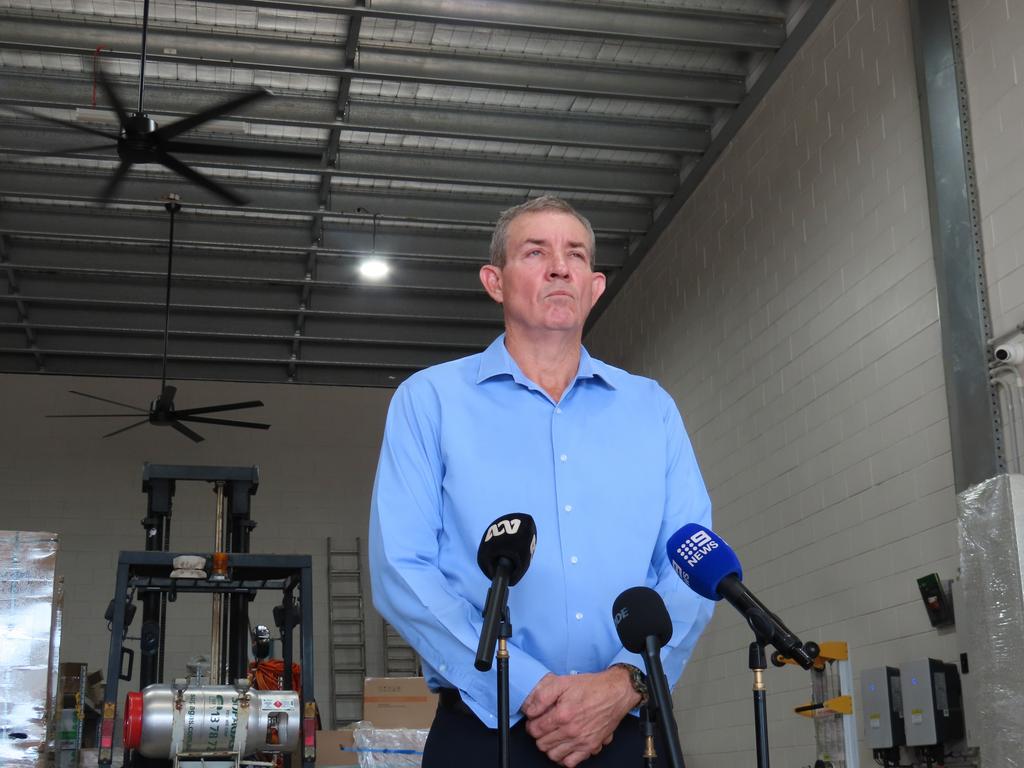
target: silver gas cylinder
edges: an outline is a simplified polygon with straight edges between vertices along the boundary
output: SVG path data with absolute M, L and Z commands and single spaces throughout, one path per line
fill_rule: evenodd
M 129 693 L 126 701 L 123 733 L 124 745 L 149 758 L 171 758 L 180 753 L 194 754 L 235 752 L 243 756 L 258 752 L 289 753 L 297 749 L 300 741 L 301 715 L 300 697 L 295 691 L 265 691 L 226 686 L 181 687 L 170 684 L 154 684 L 141 691 Z

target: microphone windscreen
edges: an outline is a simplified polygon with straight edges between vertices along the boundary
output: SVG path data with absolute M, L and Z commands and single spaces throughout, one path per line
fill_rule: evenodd
M 673 567 L 686 584 L 698 594 L 712 600 L 721 600 L 718 588 L 722 579 L 731 574 L 742 580 L 742 568 L 735 553 L 729 545 L 715 533 L 698 524 L 689 523 L 677 531 L 667 542 L 667 553 Z
M 615 600 L 612 611 L 617 633 L 624 648 L 632 653 L 640 653 L 645 650 L 647 636 L 656 636 L 659 648 L 664 646 L 672 638 L 672 622 L 661 595 L 649 587 L 633 587 L 622 592 Z
M 500 517 L 491 523 L 485 531 L 478 550 L 478 565 L 489 579 L 493 579 L 500 561 L 503 557 L 510 563 L 509 586 L 514 586 L 522 578 L 529 566 L 536 547 L 536 524 L 529 514 L 515 513 Z

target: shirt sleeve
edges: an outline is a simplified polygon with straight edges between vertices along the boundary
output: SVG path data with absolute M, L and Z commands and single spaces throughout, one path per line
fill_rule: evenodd
M 672 621 L 673 629 L 672 638 L 661 651 L 662 663 L 671 688 L 677 683 L 701 633 L 711 618 L 714 602 L 701 597 L 687 587 L 672 567 L 666 551 L 667 540 L 684 524 L 692 522 L 711 528 L 711 503 L 680 414 L 670 396 L 659 387 L 659 393 L 664 404 L 664 418 L 667 450 L 665 508 L 657 545 L 652 557 L 650 574 L 655 583 L 651 585 L 662 597 Z M 611 663 L 623 662 L 643 667 L 638 655 L 622 649 Z
M 479 609 L 454 591 L 439 564 L 439 540 L 443 534 L 442 493 L 444 466 L 440 435 L 441 411 L 438 394 L 428 382 L 412 379 L 399 387 L 390 405 L 371 503 L 369 554 L 373 602 L 378 611 L 402 634 L 429 666 L 462 692 L 467 704 L 491 727 L 497 726 L 496 668 L 485 674 L 473 667 L 483 621 Z M 523 700 L 549 670 L 540 662 L 509 641 L 510 654 L 514 653 L 515 664 L 510 665 L 510 711 L 515 722 Z

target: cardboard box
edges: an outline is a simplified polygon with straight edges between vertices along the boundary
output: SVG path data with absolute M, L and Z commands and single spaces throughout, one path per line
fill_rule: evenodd
M 388 678 L 366 678 L 364 685 L 363 710 L 363 720 L 371 722 L 375 728 L 416 728 L 429 729 L 433 721 L 437 705 L 437 695 L 428 690 L 424 677 Z
M 316 740 L 316 768 L 336 768 L 340 766 L 353 766 L 358 765 L 358 754 L 355 750 L 353 732 L 350 728 L 332 731 L 317 731 Z

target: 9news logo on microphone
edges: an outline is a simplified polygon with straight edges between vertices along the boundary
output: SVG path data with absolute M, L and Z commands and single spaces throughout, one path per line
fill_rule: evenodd
M 717 549 L 720 545 L 704 530 L 698 530 L 689 537 L 683 540 L 676 549 L 676 553 L 691 567 L 696 566 L 704 556 Z M 672 564 L 677 574 L 689 585 L 689 574 L 673 559 Z

